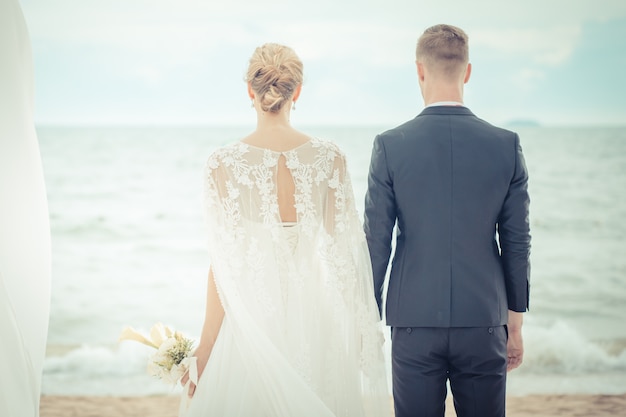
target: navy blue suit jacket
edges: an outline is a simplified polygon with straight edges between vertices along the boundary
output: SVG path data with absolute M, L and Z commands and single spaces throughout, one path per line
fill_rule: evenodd
M 529 198 L 527 190 L 528 175 L 517 133 L 493 126 L 478 118 L 466 107 L 456 106 L 426 107 L 415 119 L 377 136 L 374 143 L 365 202 L 365 229 L 372 262 L 376 298 L 380 309 L 382 304 L 383 287 L 392 249 L 392 232 L 397 221 L 396 245 L 389 278 L 386 305 L 387 325 L 401 327 L 483 327 L 503 325 L 508 322 L 508 310 L 522 312 L 528 309 L 530 263 Z

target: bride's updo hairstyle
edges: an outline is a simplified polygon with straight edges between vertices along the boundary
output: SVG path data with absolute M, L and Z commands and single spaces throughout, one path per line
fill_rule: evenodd
M 267 43 L 257 48 L 250 59 L 246 79 L 250 84 L 263 111 L 275 113 L 279 112 L 285 103 L 291 99 L 296 89 L 303 81 L 303 65 L 293 49 L 286 46 L 272 43 Z

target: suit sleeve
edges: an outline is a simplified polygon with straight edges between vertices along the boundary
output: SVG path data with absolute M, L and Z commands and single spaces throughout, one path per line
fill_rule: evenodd
M 528 174 L 518 136 L 515 135 L 515 170 L 499 217 L 498 228 L 502 259 L 506 284 L 507 296 L 509 309 L 518 312 L 526 312 L 529 304 L 530 259 L 530 244 L 531 240 L 529 222 L 529 208 L 530 200 L 528 192 Z
M 385 277 L 391 253 L 391 246 L 393 230 L 397 217 L 395 198 L 393 187 L 393 181 L 389 171 L 386 152 L 381 136 L 377 136 L 374 142 L 368 178 L 368 188 L 365 199 L 364 227 L 372 264 L 374 291 L 379 311 L 382 317 L 382 296 Z

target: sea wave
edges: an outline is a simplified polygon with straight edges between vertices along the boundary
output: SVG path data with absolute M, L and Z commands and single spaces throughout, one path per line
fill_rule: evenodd
M 552 326 L 546 327 L 527 326 L 524 332 L 525 357 L 523 365 L 520 369 L 520 373 L 565 375 L 574 374 L 611 373 L 615 372 L 624 373 L 626 369 L 626 340 L 614 340 L 610 342 L 588 340 L 575 329 L 563 322 L 555 322 Z
M 123 343 L 116 347 L 84 345 L 73 349 L 60 356 L 46 357 L 44 364 L 42 387 L 42 394 L 47 395 L 146 395 L 169 394 L 180 391 L 180 387 L 169 385 L 147 374 L 146 367 L 150 349 L 141 345 L 129 343 Z M 64 349 L 57 347 L 49 350 L 56 351 Z

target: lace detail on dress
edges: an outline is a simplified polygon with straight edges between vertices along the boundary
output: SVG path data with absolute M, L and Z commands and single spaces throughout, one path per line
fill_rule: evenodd
M 274 223 L 279 211 L 278 201 L 275 190 L 275 173 L 278 159 L 271 151 L 266 150 L 263 155 L 263 160 L 262 164 L 252 166 L 251 171 L 259 194 L 261 198 L 260 214 L 262 222 L 266 225 L 270 225 Z
M 276 152 L 239 143 L 219 149 L 210 156 L 206 164 L 204 193 L 206 218 L 209 235 L 209 252 L 219 295 L 237 340 L 237 351 L 255 364 L 245 369 L 261 380 L 265 372 L 273 374 L 278 372 L 287 379 L 297 375 L 337 415 L 388 416 L 388 395 L 381 349 L 383 338 L 373 292 L 369 254 L 357 212 L 344 156 L 334 143 L 313 139 L 308 143 L 286 152 Z M 285 226 L 280 217 L 277 192 L 278 162 L 282 155 L 294 181 L 297 224 Z M 366 399 L 378 398 L 380 394 L 382 407 L 363 412 L 362 405 Z M 269 363 L 253 359 L 265 353 L 274 359 Z M 262 415 L 290 415 L 273 410 Z M 286 365 L 292 370 L 281 372 L 274 368 Z M 275 393 L 258 395 L 263 398 L 275 398 Z M 262 391 L 266 384 L 254 384 Z M 298 398 L 308 395 L 298 391 Z M 290 391 L 285 398 L 294 396 Z

